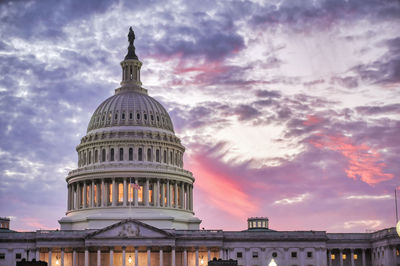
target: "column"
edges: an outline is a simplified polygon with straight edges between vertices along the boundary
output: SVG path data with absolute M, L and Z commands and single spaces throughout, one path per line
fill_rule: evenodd
M 211 252 L 209 248 L 207 248 L 207 261 L 208 263 L 211 259 Z
M 127 181 L 125 177 L 123 180 L 123 206 L 127 206 L 128 196 Z
M 182 181 L 181 186 L 180 200 L 181 202 L 180 201 L 181 207 L 179 208 L 184 209 L 184 184 Z
M 60 257 L 61 262 L 61 266 L 64 266 L 64 250 L 65 249 L 61 248 L 61 259 Z
M 95 191 L 94 189 L 95 185 L 94 180 L 92 180 L 91 187 L 91 192 L 90 203 L 90 207 L 93 208 L 94 206 Z
M 189 186 L 190 194 L 190 199 L 189 206 L 190 210 L 193 210 L 193 186 L 191 185 Z
M 79 209 L 80 208 L 81 198 L 81 189 L 79 181 L 77 184 L 76 195 L 76 200 L 77 202 L 76 209 Z
M 172 248 L 171 253 L 171 266 L 176 266 L 175 259 L 175 248 Z
M 171 207 L 170 204 L 170 184 L 168 179 L 167 182 L 167 191 L 166 189 L 167 195 L 167 207 Z
M 133 192 L 134 190 L 134 206 L 138 206 L 138 189 L 134 189 Z M 135 179 L 135 183 L 138 187 L 138 181 L 139 180 Z
M 199 266 L 199 251 L 197 247 L 195 250 L 195 266 Z
M 305 265 L 305 253 L 304 248 L 300 248 L 299 251 L 300 265 L 303 266 Z
M 84 266 L 89 266 L 89 253 L 88 249 L 85 249 L 84 258 Z
M 396 253 L 397 249 L 396 251 L 396 246 L 393 246 L 392 249 L 392 255 L 393 261 L 393 265 L 397 265 L 397 251 Z
M 102 199 L 101 192 L 103 189 L 100 183 L 98 181 L 97 184 L 97 203 L 96 205 L 98 206 L 102 206 L 101 201 Z
M 144 196 L 144 200 L 145 206 L 149 206 L 149 180 L 150 179 L 146 178 L 145 185 Z
M 340 266 L 343 266 L 343 250 L 341 249 L 339 249 L 339 254 Z
M 104 207 L 105 205 L 105 198 L 106 200 L 105 191 L 105 183 L 103 178 L 101 181 L 101 190 L 102 194 L 101 199 L 101 206 Z
M 39 249 L 36 249 L 36 252 L 35 257 L 36 261 L 39 261 L 40 259 L 40 254 Z
M 187 251 L 185 247 L 183 255 L 183 266 L 187 266 Z
M 48 253 L 48 266 L 52 266 L 52 250 L 50 249 Z
M 68 194 L 67 209 L 70 210 L 71 208 L 71 187 L 68 183 L 67 187 L 68 189 Z
M 266 250 L 265 248 L 261 248 L 261 266 L 267 265 L 268 262 L 266 260 Z M 232 258 L 233 260 L 234 258 L 233 249 L 231 249 L 230 248 L 229 253 L 228 259 Z
M 99 248 L 97 251 L 97 266 L 101 266 L 101 251 Z
M 109 252 L 110 253 L 109 256 L 110 257 L 110 261 L 109 265 L 112 266 L 113 266 L 113 258 L 114 252 L 113 254 L 113 249 L 111 248 Z
M 162 198 L 161 202 L 161 206 L 164 207 L 165 207 L 165 184 L 163 183 L 161 183 L 161 200 Z
M 124 247 L 122 247 L 122 266 L 125 266 L 126 264 L 126 248 Z M 126 183 L 124 178 L 124 184 Z
M 366 266 L 366 258 L 365 249 L 362 249 L 362 265 L 365 266 Z
M 77 266 L 77 255 L 76 257 L 77 253 L 76 255 L 76 250 L 73 250 L 72 258 L 73 256 L 72 261 L 73 259 L 73 266 Z
M 87 207 L 86 202 L 87 204 L 87 185 L 85 180 L 83 187 L 83 208 L 86 208 Z
M 116 205 L 117 201 L 117 192 L 115 178 L 112 178 L 112 206 L 116 206 L 117 204 Z
M 221 259 L 223 259 L 223 251 L 222 247 L 220 248 L 219 257 Z
M 178 208 L 178 188 L 177 183 L 175 180 L 174 187 L 174 208 Z
M 151 249 L 149 248 L 147 248 L 147 265 L 150 266 L 151 266 Z
M 135 247 L 135 266 L 138 266 L 139 265 L 138 256 L 138 247 Z
M 331 250 L 329 248 L 328 250 L 328 266 L 332 266 L 331 254 Z
M 155 201 L 155 206 L 158 207 L 160 206 L 160 181 L 161 180 L 157 179 L 156 186 Z
M 350 249 L 351 262 L 351 266 L 354 266 L 354 249 Z
M 160 247 L 159 256 L 159 265 L 162 266 L 163 266 L 163 251 Z

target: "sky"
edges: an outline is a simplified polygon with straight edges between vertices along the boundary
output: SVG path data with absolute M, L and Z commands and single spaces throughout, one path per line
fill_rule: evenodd
M 270 221 L 270 228 L 276 230 L 323 230 L 329 232 L 368 232 L 396 226 L 394 191 L 400 183 L 400 2 L 388 0 L 295 0 L 191 1 L 177 0 L 171 1 L 141 0 L 137 1 L 65 0 L 58 1 L 42 0 L 38 1 L 0 1 L 0 216 L 11 217 L 11 229 L 22 231 L 59 228 L 58 220 L 65 215 L 67 190 L 65 179 L 69 171 L 77 167 L 77 154 L 75 148 L 85 134 L 91 116 L 95 109 L 118 88 L 121 76 L 120 64 L 126 53 L 128 28 L 132 26 L 136 35 L 136 53 L 143 64 L 141 74 L 143 85 L 170 113 L 175 132 L 185 146 L 184 167 L 194 173 L 194 211 L 205 229 L 243 230 L 247 228 L 247 217 L 266 216 Z

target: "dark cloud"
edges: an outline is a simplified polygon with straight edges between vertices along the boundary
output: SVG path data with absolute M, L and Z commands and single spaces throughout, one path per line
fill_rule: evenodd
M 268 98 L 266 97 L 271 98 L 279 98 L 281 97 L 281 93 L 279 91 L 269 90 L 260 90 L 256 91 L 256 97 Z
M 362 106 L 356 107 L 356 111 L 364 115 L 372 115 L 391 114 L 389 113 L 396 114 L 400 114 L 400 104 L 390 104 L 392 105 L 373 106 Z

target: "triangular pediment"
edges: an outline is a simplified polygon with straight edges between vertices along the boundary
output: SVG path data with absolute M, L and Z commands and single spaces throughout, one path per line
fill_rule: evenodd
M 96 239 L 129 238 L 171 238 L 174 236 L 170 233 L 165 231 L 133 219 L 125 220 L 109 226 L 98 230 L 87 235 L 86 239 Z

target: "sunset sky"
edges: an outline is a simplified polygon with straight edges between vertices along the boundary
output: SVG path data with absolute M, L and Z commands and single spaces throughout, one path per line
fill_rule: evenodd
M 85 134 L 91 115 L 99 104 L 113 94 L 121 79 L 120 63 L 126 54 L 128 28 L 132 26 L 136 35 L 136 53 L 143 64 L 141 75 L 143 85 L 170 113 L 176 133 L 186 148 L 184 160 L 186 169 L 192 171 L 196 179 L 194 187 L 194 214 L 203 220 L 201 226 L 207 229 L 246 230 L 248 216 L 268 216 L 271 228 L 277 230 L 324 230 L 330 232 L 362 232 L 395 226 L 394 189 L 400 185 L 400 2 L 395 0 L 343 0 L 217 1 L 213 0 L 191 1 L 112 1 L 44 0 L 39 1 L 0 1 L 0 216 L 11 216 L 11 229 L 22 231 L 59 228 L 58 220 L 65 215 L 67 190 L 65 179 L 69 171 L 77 167 L 77 155 L 75 148 Z

